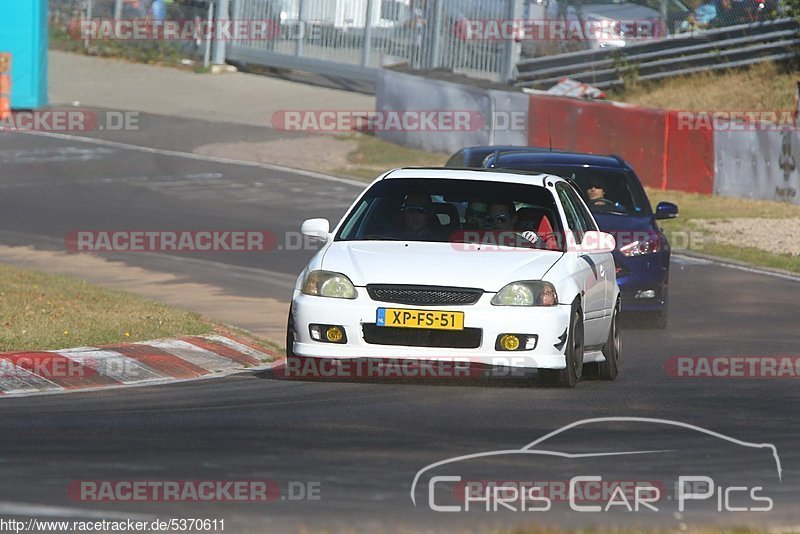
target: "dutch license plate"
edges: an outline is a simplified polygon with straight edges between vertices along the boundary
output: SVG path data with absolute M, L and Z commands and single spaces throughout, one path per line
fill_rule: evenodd
M 447 330 L 463 330 L 464 326 L 464 312 L 424 310 L 387 308 L 378 308 L 376 322 L 377 326 L 432 329 Z

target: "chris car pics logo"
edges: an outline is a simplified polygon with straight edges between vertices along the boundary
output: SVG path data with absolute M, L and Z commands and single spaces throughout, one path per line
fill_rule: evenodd
M 562 427 L 518 449 L 493 450 L 449 458 L 425 466 L 416 473 L 411 486 L 410 497 L 415 506 L 424 505 L 436 513 L 453 513 L 479 510 L 485 512 L 546 512 L 557 506 L 568 506 L 569 512 L 586 513 L 620 512 L 653 513 L 674 508 L 676 512 L 769 512 L 775 504 L 770 496 L 771 485 L 783 481 L 780 460 L 774 444 L 748 442 L 690 424 L 663 419 L 635 417 L 607 417 L 581 420 Z M 650 433 L 656 425 L 668 432 L 687 431 L 696 439 L 722 444 L 736 451 L 737 465 L 743 448 L 756 456 L 765 468 L 754 484 L 744 483 L 745 477 L 753 477 L 752 472 L 732 473 L 728 464 L 724 476 L 718 479 L 706 460 L 690 470 L 676 469 L 667 461 L 668 477 L 654 477 L 661 455 L 684 453 L 668 442 L 663 449 L 633 450 L 631 435 L 625 434 L 618 447 L 595 452 L 565 452 L 563 442 L 574 434 L 603 424 L 642 424 Z M 622 477 L 601 476 L 596 472 L 602 464 L 609 463 L 616 456 L 626 461 L 626 475 Z M 559 480 L 527 475 L 559 468 L 562 461 L 572 475 Z M 645 461 L 642 477 L 631 476 L 627 468 L 634 458 Z M 523 478 L 512 480 L 491 473 L 504 465 Z M 517 464 L 530 461 L 539 462 L 533 470 Z M 589 459 L 588 468 L 577 467 L 582 459 Z M 588 448 L 601 447 L 593 442 Z

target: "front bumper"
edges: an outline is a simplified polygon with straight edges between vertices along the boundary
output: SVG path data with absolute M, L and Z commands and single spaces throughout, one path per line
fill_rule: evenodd
M 372 358 L 405 360 L 461 361 L 491 366 L 561 369 L 565 368 L 564 350 L 571 309 L 568 304 L 551 307 L 502 307 L 489 304 L 493 294 L 484 294 L 474 305 L 450 306 L 415 306 L 373 301 L 364 288 L 357 288 L 358 298 L 351 300 L 329 298 L 305 295 L 298 291 L 294 292 L 292 307 L 295 335 L 293 351 L 296 356 L 341 359 Z M 381 307 L 464 312 L 464 328 L 480 329 L 480 342 L 476 348 L 463 348 L 393 345 L 367 343 L 364 338 L 364 325 L 375 324 L 377 311 Z M 499 335 L 509 333 L 539 336 L 533 350 L 504 351 L 496 350 L 495 344 Z M 339 325 L 345 329 L 347 343 L 337 344 L 313 340 L 309 330 L 309 324 Z
M 621 312 L 655 312 L 665 310 L 668 301 L 669 254 L 664 252 L 636 257 L 625 257 L 615 251 L 615 263 L 622 268 L 617 274 L 617 281 L 620 288 L 621 300 Z M 651 290 L 653 297 L 648 295 Z

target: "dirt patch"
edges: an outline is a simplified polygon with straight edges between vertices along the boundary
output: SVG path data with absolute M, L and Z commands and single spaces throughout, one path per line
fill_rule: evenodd
M 773 219 L 765 218 L 740 218 L 736 219 L 692 219 L 692 223 L 698 226 L 709 234 L 708 239 L 724 244 L 739 246 L 755 247 L 775 254 L 800 256 L 800 218 Z
M 268 339 L 282 347 L 285 343 L 285 328 L 288 304 L 274 299 L 232 296 L 227 294 L 222 288 L 207 284 L 189 283 L 180 280 L 173 274 L 147 270 L 89 255 L 36 250 L 30 247 L 11 247 L 0 245 L 0 262 L 48 273 L 66 275 L 85 280 L 89 283 L 128 292 L 199 313 L 209 319 L 243 328 L 258 336 Z
M 310 138 L 290 139 L 282 139 L 264 142 L 247 142 L 211 144 L 198 147 L 194 152 L 201 155 L 234 159 L 279 165 L 321 172 L 330 173 L 335 169 L 349 167 L 347 155 L 357 148 L 357 142 L 353 140 L 347 140 L 337 139 L 332 136 L 317 135 Z

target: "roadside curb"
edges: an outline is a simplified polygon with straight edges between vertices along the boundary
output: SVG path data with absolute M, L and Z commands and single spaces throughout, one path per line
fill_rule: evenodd
M 114 388 L 210 378 L 244 370 L 262 369 L 267 362 L 283 357 L 280 353 L 228 335 L 216 334 L 122 344 L 104 347 L 83 347 L 61 350 L 12 352 L 0 354 L 0 398 Z

